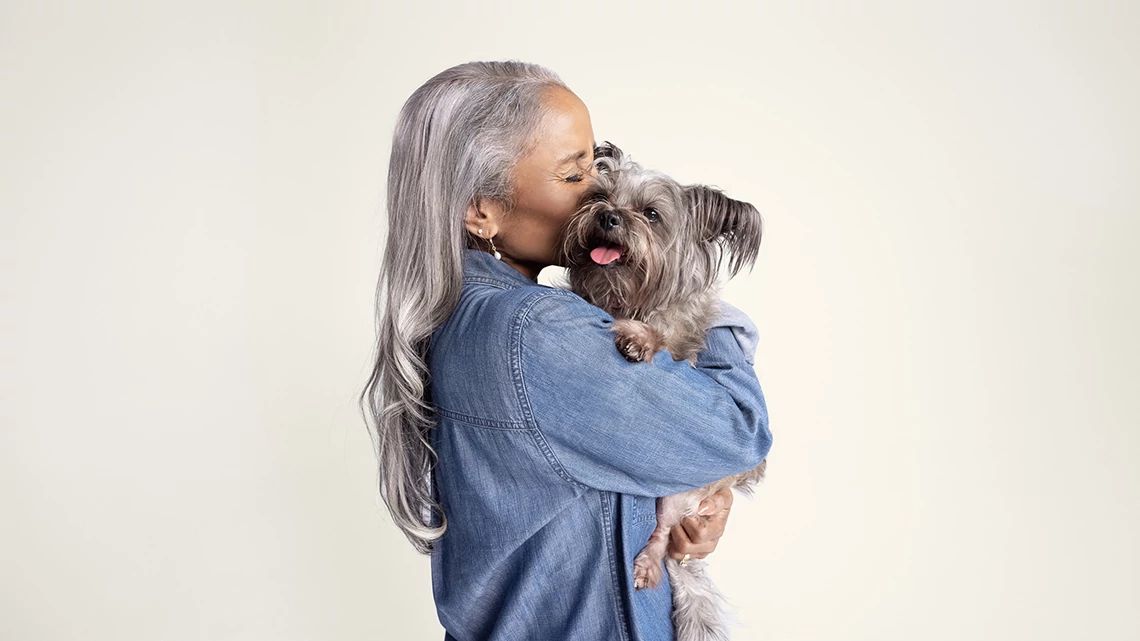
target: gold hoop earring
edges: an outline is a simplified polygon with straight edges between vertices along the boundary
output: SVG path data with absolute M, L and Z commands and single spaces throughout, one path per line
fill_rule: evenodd
M 492 239 L 494 237 L 485 238 L 490 244 L 494 256 L 497 260 L 501 260 L 501 255 L 495 246 Z M 481 237 L 484 233 L 482 228 L 481 227 L 478 231 Z

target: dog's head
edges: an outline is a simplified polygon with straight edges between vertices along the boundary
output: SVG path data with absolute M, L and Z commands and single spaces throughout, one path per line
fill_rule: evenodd
M 762 219 L 756 208 L 748 203 L 730 198 L 717 188 L 704 185 L 682 185 L 661 172 L 645 169 L 608 141 L 595 148 L 596 177 L 562 230 L 560 263 L 567 267 L 571 288 L 592 303 L 612 313 L 635 317 L 641 312 L 668 306 L 674 301 L 715 285 L 723 258 L 729 257 L 729 278 L 754 263 L 762 236 Z

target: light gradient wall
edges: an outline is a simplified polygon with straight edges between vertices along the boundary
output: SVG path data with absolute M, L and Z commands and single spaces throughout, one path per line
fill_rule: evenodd
M 739 498 L 713 563 L 715 577 L 741 610 L 741 640 L 1137 639 L 1140 523 L 1137 261 L 1140 149 L 1137 4 L 1076 2 L 705 3 L 410 4 L 315 2 L 88 3 L 6 2 L 0 10 L 0 186 L 3 304 L 0 433 L 0 639 L 439 639 L 426 558 L 415 555 L 379 505 L 369 441 L 354 401 L 369 368 L 372 293 L 384 235 L 382 189 L 394 115 L 414 87 L 449 65 L 473 59 L 519 58 L 555 68 L 590 107 L 595 133 L 682 180 L 713 183 L 759 206 L 768 226 L 757 267 L 728 286 L 725 296 L 754 316 L 762 334 L 757 359 L 775 437 L 767 481 L 754 500 Z

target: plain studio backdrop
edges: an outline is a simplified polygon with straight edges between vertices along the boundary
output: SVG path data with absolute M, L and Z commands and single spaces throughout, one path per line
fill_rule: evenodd
M 598 140 L 613 140 L 641 162 L 685 181 L 711 183 L 759 207 L 767 224 L 758 263 L 724 290 L 761 329 L 756 367 L 767 396 L 774 439 L 767 480 L 754 499 L 738 497 L 711 571 L 741 613 L 740 640 L 1137 639 L 1140 524 L 1137 260 L 1140 156 L 1136 3 L 755 3 L 751 6 L 685 3 L 409 4 L 310 2 L 85 3 L 5 1 L 0 18 L 0 202 L 3 214 L 3 375 L 0 393 L 0 639 L 326 640 L 439 639 L 427 557 L 416 555 L 380 504 L 370 444 L 356 400 L 371 365 L 373 294 L 385 233 L 382 203 L 392 129 L 401 104 L 418 85 L 448 66 L 474 59 L 522 59 L 554 68 L 588 105 Z

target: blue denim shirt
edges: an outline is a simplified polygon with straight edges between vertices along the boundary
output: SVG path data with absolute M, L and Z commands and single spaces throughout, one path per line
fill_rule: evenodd
M 726 304 L 694 366 L 662 350 L 650 362 L 628 363 L 614 347 L 611 315 L 567 290 L 539 284 L 484 251 L 466 249 L 463 284 L 459 304 L 429 340 L 429 393 L 438 421 L 430 436 L 438 457 L 431 485 L 448 518 L 448 528 L 430 556 L 433 593 L 446 641 L 658 641 L 673 640 L 669 577 L 654 589 L 633 590 L 632 562 L 656 525 L 655 499 L 754 468 L 767 456 L 771 443 L 765 399 L 750 360 L 756 330 L 745 314 Z

